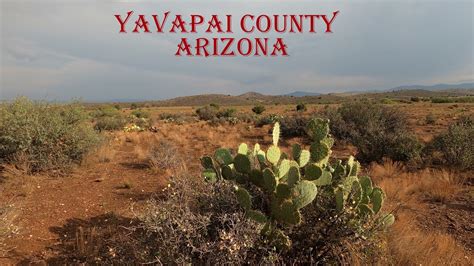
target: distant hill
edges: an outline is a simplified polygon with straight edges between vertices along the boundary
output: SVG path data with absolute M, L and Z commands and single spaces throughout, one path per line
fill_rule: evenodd
M 388 91 L 412 90 L 421 90 L 436 91 L 440 91 L 458 89 L 474 89 L 474 83 L 463 83 L 461 84 L 445 84 L 427 85 L 429 86 L 423 85 L 415 85 L 401 86 L 397 87 L 387 90 Z
M 296 91 L 288 94 L 283 95 L 285 96 L 296 97 L 313 96 L 318 96 L 322 94 L 318 93 L 310 92 L 300 91 Z

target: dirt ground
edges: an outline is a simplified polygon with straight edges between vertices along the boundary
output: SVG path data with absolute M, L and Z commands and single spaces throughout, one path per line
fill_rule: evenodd
M 253 143 L 258 142 L 265 147 L 272 141 L 268 131 L 269 127 L 257 128 L 250 124 L 240 123 L 236 126 L 228 125 L 213 127 L 204 122 L 196 122 L 180 125 L 158 121 L 156 125 L 158 132 L 142 132 L 136 133 L 114 132 L 109 135 L 110 142 L 93 153 L 69 175 L 63 176 L 46 175 L 28 176 L 11 167 L 5 167 L 0 177 L 0 201 L 12 203 L 17 216 L 15 222 L 18 232 L 7 240 L 7 252 L 0 257 L 0 264 L 54 263 L 56 258 L 75 252 L 81 252 L 80 240 L 84 231 L 103 230 L 119 230 L 134 222 L 135 214 L 146 200 L 166 186 L 170 176 L 185 172 L 192 178 L 199 178 L 199 158 L 221 146 L 235 148 L 242 142 Z M 401 264 L 416 264 L 417 260 L 399 245 L 430 245 L 422 238 L 429 233 L 433 235 L 432 241 L 444 241 L 448 247 L 439 247 L 432 243 L 432 247 L 440 250 L 425 254 L 433 256 L 434 252 L 440 256 L 451 256 L 451 258 L 431 260 L 432 263 L 449 263 L 450 259 L 459 264 L 472 265 L 474 242 L 474 195 L 472 173 L 453 174 L 448 170 L 438 170 L 410 173 L 397 165 L 387 164 L 367 166 L 367 170 L 387 192 L 389 208 L 396 209 L 397 224 L 388 235 L 388 248 L 391 255 L 401 257 L 395 260 Z M 410 125 L 420 139 L 427 141 L 462 114 L 474 114 L 474 106 L 467 104 L 423 104 L 396 105 L 409 115 Z M 146 151 L 152 144 L 162 140 L 175 144 L 187 168 L 174 171 L 150 169 L 146 163 Z M 348 146 L 335 146 L 335 157 L 344 157 L 355 153 L 355 149 Z M 154 115 L 165 112 L 193 112 L 192 108 L 151 109 Z M 277 113 L 292 112 L 288 106 L 275 106 L 269 108 L 266 113 Z M 425 124 L 426 114 L 433 114 L 437 119 L 435 124 Z M 297 139 L 282 142 L 283 147 L 288 149 Z M 324 108 L 321 106 L 309 106 L 310 110 Z M 401 239 L 400 234 L 406 234 L 406 238 Z M 459 250 L 451 254 L 453 249 Z

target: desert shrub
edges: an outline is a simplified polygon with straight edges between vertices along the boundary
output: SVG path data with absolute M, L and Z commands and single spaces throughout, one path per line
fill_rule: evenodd
M 95 129 L 100 131 L 105 130 L 111 131 L 114 130 L 121 130 L 127 123 L 127 119 L 123 116 L 119 110 L 113 107 L 109 106 L 104 106 L 106 107 L 101 107 L 91 113 L 95 123 L 94 126 Z
M 235 116 L 239 119 L 237 120 L 247 123 L 256 123 L 257 119 L 258 119 L 256 115 L 251 113 L 241 113 L 243 112 L 239 113 Z
M 116 116 L 120 114 L 119 109 L 116 108 L 111 106 L 102 106 L 91 112 L 91 116 L 94 118 L 109 117 Z
M 425 123 L 428 125 L 433 125 L 435 124 L 437 119 L 435 115 L 431 113 L 430 113 L 426 115 L 425 119 Z
M 131 118 L 131 123 L 143 129 L 149 128 L 152 124 L 151 119 L 143 118 L 133 118 L 132 120 Z
M 307 110 L 306 105 L 304 103 L 300 103 L 296 105 L 296 111 L 301 112 L 303 112 Z
M 231 108 L 227 108 L 227 109 L 219 111 L 220 112 L 217 112 L 216 116 L 219 118 L 223 117 L 226 118 L 235 117 L 236 111 L 236 109 Z
M 95 120 L 95 124 L 94 127 L 95 129 L 100 131 L 105 130 L 110 131 L 119 130 L 123 129 L 126 124 L 127 124 L 127 120 L 123 117 L 119 115 L 117 116 L 106 116 L 100 117 Z
M 25 164 L 28 172 L 36 172 L 46 170 L 67 170 L 75 163 L 80 162 L 85 154 L 98 143 L 99 137 L 87 121 L 87 116 L 83 109 L 77 104 L 58 105 L 41 102 L 34 102 L 25 98 L 17 98 L 17 99 L 0 107 L 0 156 L 8 162 Z
M 434 103 L 474 103 L 474 96 L 464 96 L 462 97 L 435 97 L 431 99 L 431 102 Z
M 397 103 L 392 99 L 388 98 L 385 98 L 381 99 L 380 103 L 383 104 L 393 104 Z
M 259 104 L 259 105 L 254 106 L 252 109 L 253 112 L 258 115 L 262 114 L 265 110 L 265 107 L 264 106 Z
M 365 163 L 374 161 L 381 162 L 384 157 L 397 161 L 415 161 L 419 159 L 422 146 L 420 142 L 409 132 L 407 127 L 408 123 L 405 115 L 395 109 L 364 101 L 360 102 L 346 103 L 341 106 L 337 110 L 331 109 L 326 110 L 322 115 L 330 119 L 332 123 L 331 131 L 336 138 L 350 142 L 358 148 L 357 158 Z
M 136 103 L 131 103 L 130 108 L 131 109 L 133 109 L 131 110 L 135 109 L 139 108 L 139 105 Z
M 160 141 L 159 143 L 153 144 L 149 150 L 148 154 L 147 159 L 149 165 L 151 169 L 171 170 L 175 170 L 182 166 L 183 162 L 180 157 L 179 152 L 176 146 L 171 143 L 167 141 Z
M 258 127 L 261 127 L 265 125 L 272 125 L 277 122 L 278 122 L 284 118 L 283 116 L 275 114 L 269 114 L 255 121 L 255 125 Z
M 394 215 L 381 212 L 384 196 L 383 190 L 374 185 L 368 176 L 359 177 L 360 165 L 352 156 L 345 162 L 330 163 L 331 148 L 334 142 L 329 133 L 328 120 L 314 119 L 308 123 L 307 131 L 312 141 L 308 151 L 296 143 L 293 147 L 291 157 L 282 153 L 278 147 L 279 137 L 279 124 L 275 124 L 273 131 L 273 143 L 266 152 L 257 144 L 251 149 L 244 143 L 238 147 L 238 154 L 232 155 L 229 149 L 219 148 L 212 157 L 208 156 L 201 158 L 204 179 L 212 186 L 232 184 L 235 188 L 235 199 L 229 198 L 220 199 L 230 204 L 225 209 L 232 210 L 237 202 L 246 217 L 260 225 L 255 230 L 259 232 L 266 251 L 275 249 L 279 252 L 280 264 L 317 264 L 352 263 L 348 259 L 354 251 L 362 253 L 368 249 L 376 249 L 376 237 L 378 232 L 394 223 Z
M 162 120 L 176 120 L 178 119 L 180 115 L 172 113 L 163 113 L 159 114 L 159 119 Z
M 419 97 L 414 96 L 410 98 L 410 101 L 415 102 L 420 102 L 421 101 L 420 97 Z
M 215 108 L 215 109 L 219 109 L 220 107 L 218 104 L 214 103 L 210 103 L 209 106 Z
M 217 116 L 218 108 L 209 105 L 207 106 L 201 107 L 196 110 L 196 113 L 201 121 L 202 120 L 208 121 L 216 117 Z
M 470 117 L 463 117 L 449 127 L 447 131 L 435 137 L 429 146 L 432 150 L 439 151 L 442 155 L 445 163 L 452 166 L 458 167 L 462 169 L 474 169 L 474 120 Z
M 144 110 L 140 109 L 136 109 L 131 112 L 131 115 L 136 117 L 137 118 L 143 118 L 147 119 L 150 118 L 150 113 Z
M 245 218 L 244 212 L 239 208 L 233 193 L 233 188 L 232 184 L 219 183 L 208 185 L 197 179 L 180 177 L 173 179 L 170 185 L 165 191 L 165 198 L 150 201 L 146 212 L 141 216 L 142 226 L 150 237 L 152 245 L 156 250 L 153 254 L 158 258 L 151 257 L 150 260 L 157 259 L 165 265 L 171 265 L 196 264 L 200 265 L 241 264 L 256 264 L 260 262 L 270 262 L 272 251 L 262 252 L 264 246 L 259 236 L 256 232 L 258 227 L 256 223 Z
M 309 118 L 302 116 L 292 116 L 290 117 L 285 117 L 280 120 L 281 132 L 281 136 L 285 138 L 300 137 L 306 136 L 306 131 L 307 123 L 309 122 Z

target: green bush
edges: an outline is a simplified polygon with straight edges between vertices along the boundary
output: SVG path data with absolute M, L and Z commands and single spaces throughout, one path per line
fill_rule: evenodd
M 107 117 L 117 116 L 120 115 L 119 109 L 115 108 L 117 107 L 107 106 L 102 106 L 91 112 L 91 116 L 94 118 Z
M 434 103 L 474 103 L 474 96 L 464 96 L 462 97 L 436 97 L 431 99 L 431 102 Z
M 94 123 L 94 128 L 99 131 L 105 130 L 110 131 L 118 130 L 122 130 L 127 123 L 127 120 L 118 109 L 110 106 L 103 106 L 93 111 L 91 114 L 94 119 L 95 125 Z
M 257 127 L 261 127 L 265 125 L 272 125 L 278 122 L 284 118 L 283 116 L 275 114 L 268 114 L 270 115 L 266 115 L 256 120 L 255 119 L 255 124 Z
M 114 116 L 108 117 L 110 116 L 105 116 L 103 117 L 97 118 L 94 127 L 95 129 L 100 131 L 104 130 L 111 131 L 118 130 L 122 130 L 127 123 L 126 119 L 120 116 Z
M 459 168 L 463 170 L 466 169 L 474 169 L 474 120 L 470 117 L 462 117 L 459 121 L 449 126 L 447 131 L 435 137 L 431 143 L 430 147 L 436 151 L 438 151 L 442 154 L 445 164 Z
M 147 119 L 150 118 L 150 113 L 144 110 L 140 109 L 136 109 L 131 112 L 131 114 L 137 118 L 143 118 Z
M 307 136 L 306 132 L 306 128 L 308 123 L 310 119 L 306 117 L 300 115 L 296 115 L 298 116 L 285 117 L 279 120 L 281 128 L 281 136 L 284 138 L 302 137 Z
M 265 107 L 262 105 L 257 105 L 253 107 L 252 110 L 254 113 L 258 115 L 261 114 L 265 111 Z
M 303 112 L 307 110 L 306 105 L 303 103 L 299 103 L 298 105 L 297 103 L 296 110 L 296 111 L 301 112 Z
M 222 110 L 218 112 L 217 112 L 216 116 L 219 118 L 223 117 L 226 118 L 235 117 L 236 111 L 236 109 L 231 108 L 227 108 L 229 109 Z
M 12 102 L 1 105 L 0 113 L 0 157 L 9 162 L 26 166 L 28 172 L 35 172 L 47 170 L 67 170 L 75 163 L 80 162 L 84 154 L 99 142 L 99 137 L 87 121 L 87 116 L 83 109 L 76 104 L 59 105 L 40 102 L 34 102 L 25 98 L 18 98 Z
M 217 117 L 218 108 L 217 108 L 210 105 L 207 106 L 201 107 L 196 110 L 196 114 L 197 114 L 200 120 L 204 120 L 207 121 L 212 120 L 212 119 Z
M 364 163 L 368 163 L 373 161 L 380 162 L 386 157 L 396 161 L 401 161 L 406 162 L 419 160 L 422 148 L 422 144 L 409 131 L 407 127 L 408 122 L 404 114 L 395 109 L 378 104 L 362 101 L 363 102 L 346 103 L 337 109 L 328 109 L 322 114 L 331 120 L 331 131 L 337 139 L 348 141 L 358 148 L 357 158 Z

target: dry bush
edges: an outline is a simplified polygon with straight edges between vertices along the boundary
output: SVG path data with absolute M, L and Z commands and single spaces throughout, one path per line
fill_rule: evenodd
M 254 262 L 259 262 L 255 257 L 251 260 L 251 251 L 258 242 L 260 238 L 256 230 L 257 225 L 246 219 L 243 212 L 233 204 L 229 203 L 235 200 L 232 186 L 227 186 L 223 184 L 215 185 L 211 191 L 202 189 L 202 185 L 190 180 L 181 179 L 172 183 L 166 194 L 166 199 L 158 201 L 150 201 L 148 210 L 141 218 L 145 229 L 152 237 L 156 245 L 160 263 L 167 264 L 220 264 L 224 263 L 239 264 Z M 166 242 L 166 245 L 159 245 Z
M 147 158 L 147 162 L 150 168 L 156 170 L 176 170 L 184 167 L 183 161 L 180 156 L 179 151 L 175 145 L 170 142 L 165 140 L 161 140 L 156 143 L 152 143 L 148 151 Z

